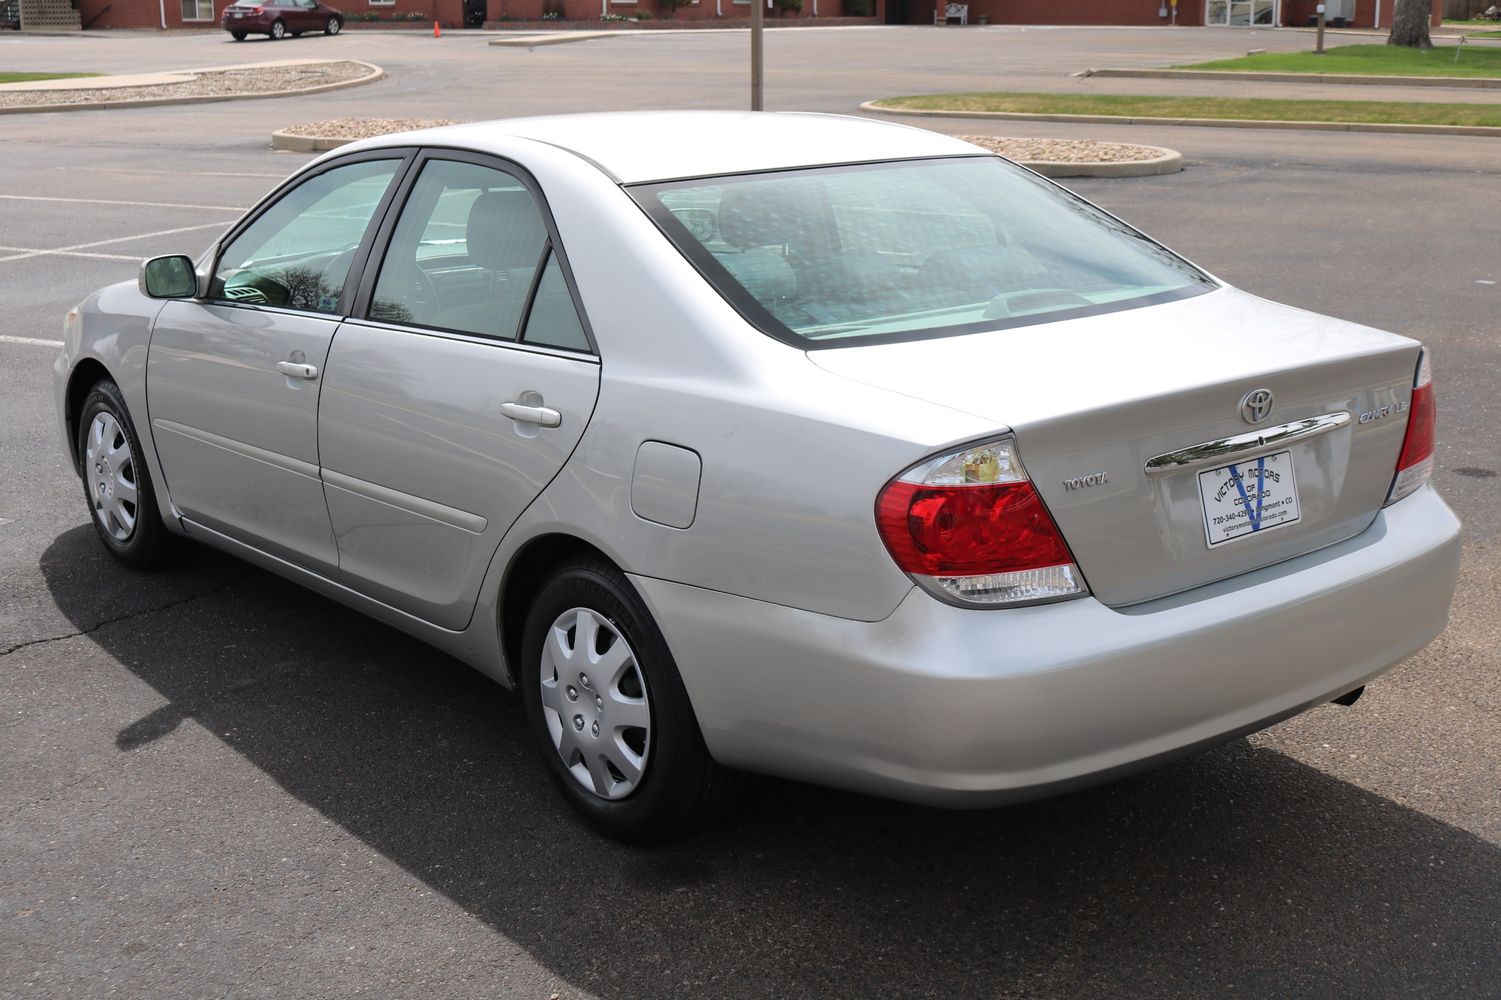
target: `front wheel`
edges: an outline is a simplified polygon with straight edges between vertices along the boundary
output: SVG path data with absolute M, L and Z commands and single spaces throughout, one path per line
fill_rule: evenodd
M 286 35 L 286 28 L 284 23 L 278 20 L 273 22 L 269 30 L 269 36 L 271 40 L 282 40 Z
M 80 412 L 78 450 L 81 473 L 92 523 L 102 543 L 119 562 L 136 569 L 153 569 L 171 561 L 176 552 L 176 541 L 162 522 L 141 445 L 120 390 L 113 381 L 101 380 L 91 389 Z
M 325 34 L 331 36 L 339 34 L 342 28 L 342 21 L 337 17 L 330 17 L 326 23 Z
M 245 40 L 247 33 L 243 31 L 232 31 L 231 34 L 234 41 L 239 42 Z
M 681 834 L 706 823 L 728 806 L 739 786 L 738 776 L 715 763 L 708 753 L 672 655 L 640 597 L 618 569 L 601 558 L 578 558 L 562 564 L 538 593 L 526 620 L 520 670 L 526 717 L 546 766 L 564 796 L 590 824 L 612 837 L 631 842 L 650 842 Z

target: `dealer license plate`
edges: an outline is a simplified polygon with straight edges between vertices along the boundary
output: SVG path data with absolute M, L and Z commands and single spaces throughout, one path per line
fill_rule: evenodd
M 1204 514 L 1207 540 L 1210 547 L 1296 522 L 1301 518 L 1291 452 L 1285 451 L 1200 472 L 1198 481 Z

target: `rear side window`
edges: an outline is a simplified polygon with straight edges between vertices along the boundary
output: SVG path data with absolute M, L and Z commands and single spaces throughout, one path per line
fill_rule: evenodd
M 471 163 L 433 159 L 426 163 L 406 202 L 381 265 L 369 311 L 372 318 L 514 341 L 548 244 L 548 233 L 534 197 L 517 177 L 503 171 Z
M 966 333 L 1119 310 L 1199 294 L 1215 286 L 1209 277 L 1141 234 L 1034 175 L 992 156 L 872 164 L 671 182 L 633 187 L 631 193 L 687 258 L 747 319 L 769 334 L 806 348 Z

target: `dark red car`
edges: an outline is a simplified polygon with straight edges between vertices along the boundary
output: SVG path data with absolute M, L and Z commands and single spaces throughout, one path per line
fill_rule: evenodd
M 344 19 L 342 12 L 317 0 L 261 0 L 261 2 L 238 2 L 225 8 L 220 25 L 231 34 L 236 41 L 242 41 L 249 33 L 266 34 L 274 41 L 290 35 L 296 37 L 307 31 L 321 31 L 330 36 L 338 34 L 342 30 Z

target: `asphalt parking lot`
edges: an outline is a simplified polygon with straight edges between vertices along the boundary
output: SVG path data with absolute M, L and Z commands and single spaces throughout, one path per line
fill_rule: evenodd
M 1440 416 L 1437 486 L 1467 524 L 1463 575 L 1449 631 L 1348 708 L 1329 706 L 1168 768 L 1054 800 L 990 812 L 941 813 L 773 781 L 758 782 L 727 823 L 689 842 L 650 852 L 604 843 L 571 818 L 532 756 L 515 702 L 468 669 L 358 615 L 229 558 L 198 550 L 179 570 L 136 576 L 113 565 L 93 535 L 54 423 L 50 371 L 64 311 L 94 287 L 133 277 L 142 256 L 199 250 L 306 156 L 270 151 L 269 132 L 305 120 L 354 115 L 472 119 L 537 111 L 743 106 L 743 34 L 664 35 L 526 49 L 490 49 L 479 36 L 354 33 L 267 46 L 210 34 L 0 38 L 0 68 L 139 70 L 330 55 L 383 65 L 386 81 L 316 97 L 119 111 L 0 116 L 0 825 L 0 997 L 1034 997 L 1501 997 L 1501 584 L 1497 571 L 1501 350 L 1500 139 L 913 120 L 949 132 L 1122 139 L 1181 149 L 1188 166 L 1177 176 L 1067 182 L 1226 279 L 1259 294 L 1412 335 L 1434 347 Z M 780 31 L 768 38 L 768 108 L 852 112 L 860 101 L 902 92 L 1083 86 L 1067 74 L 1090 65 L 1148 65 L 1308 43 L 1293 32 L 965 30 Z

